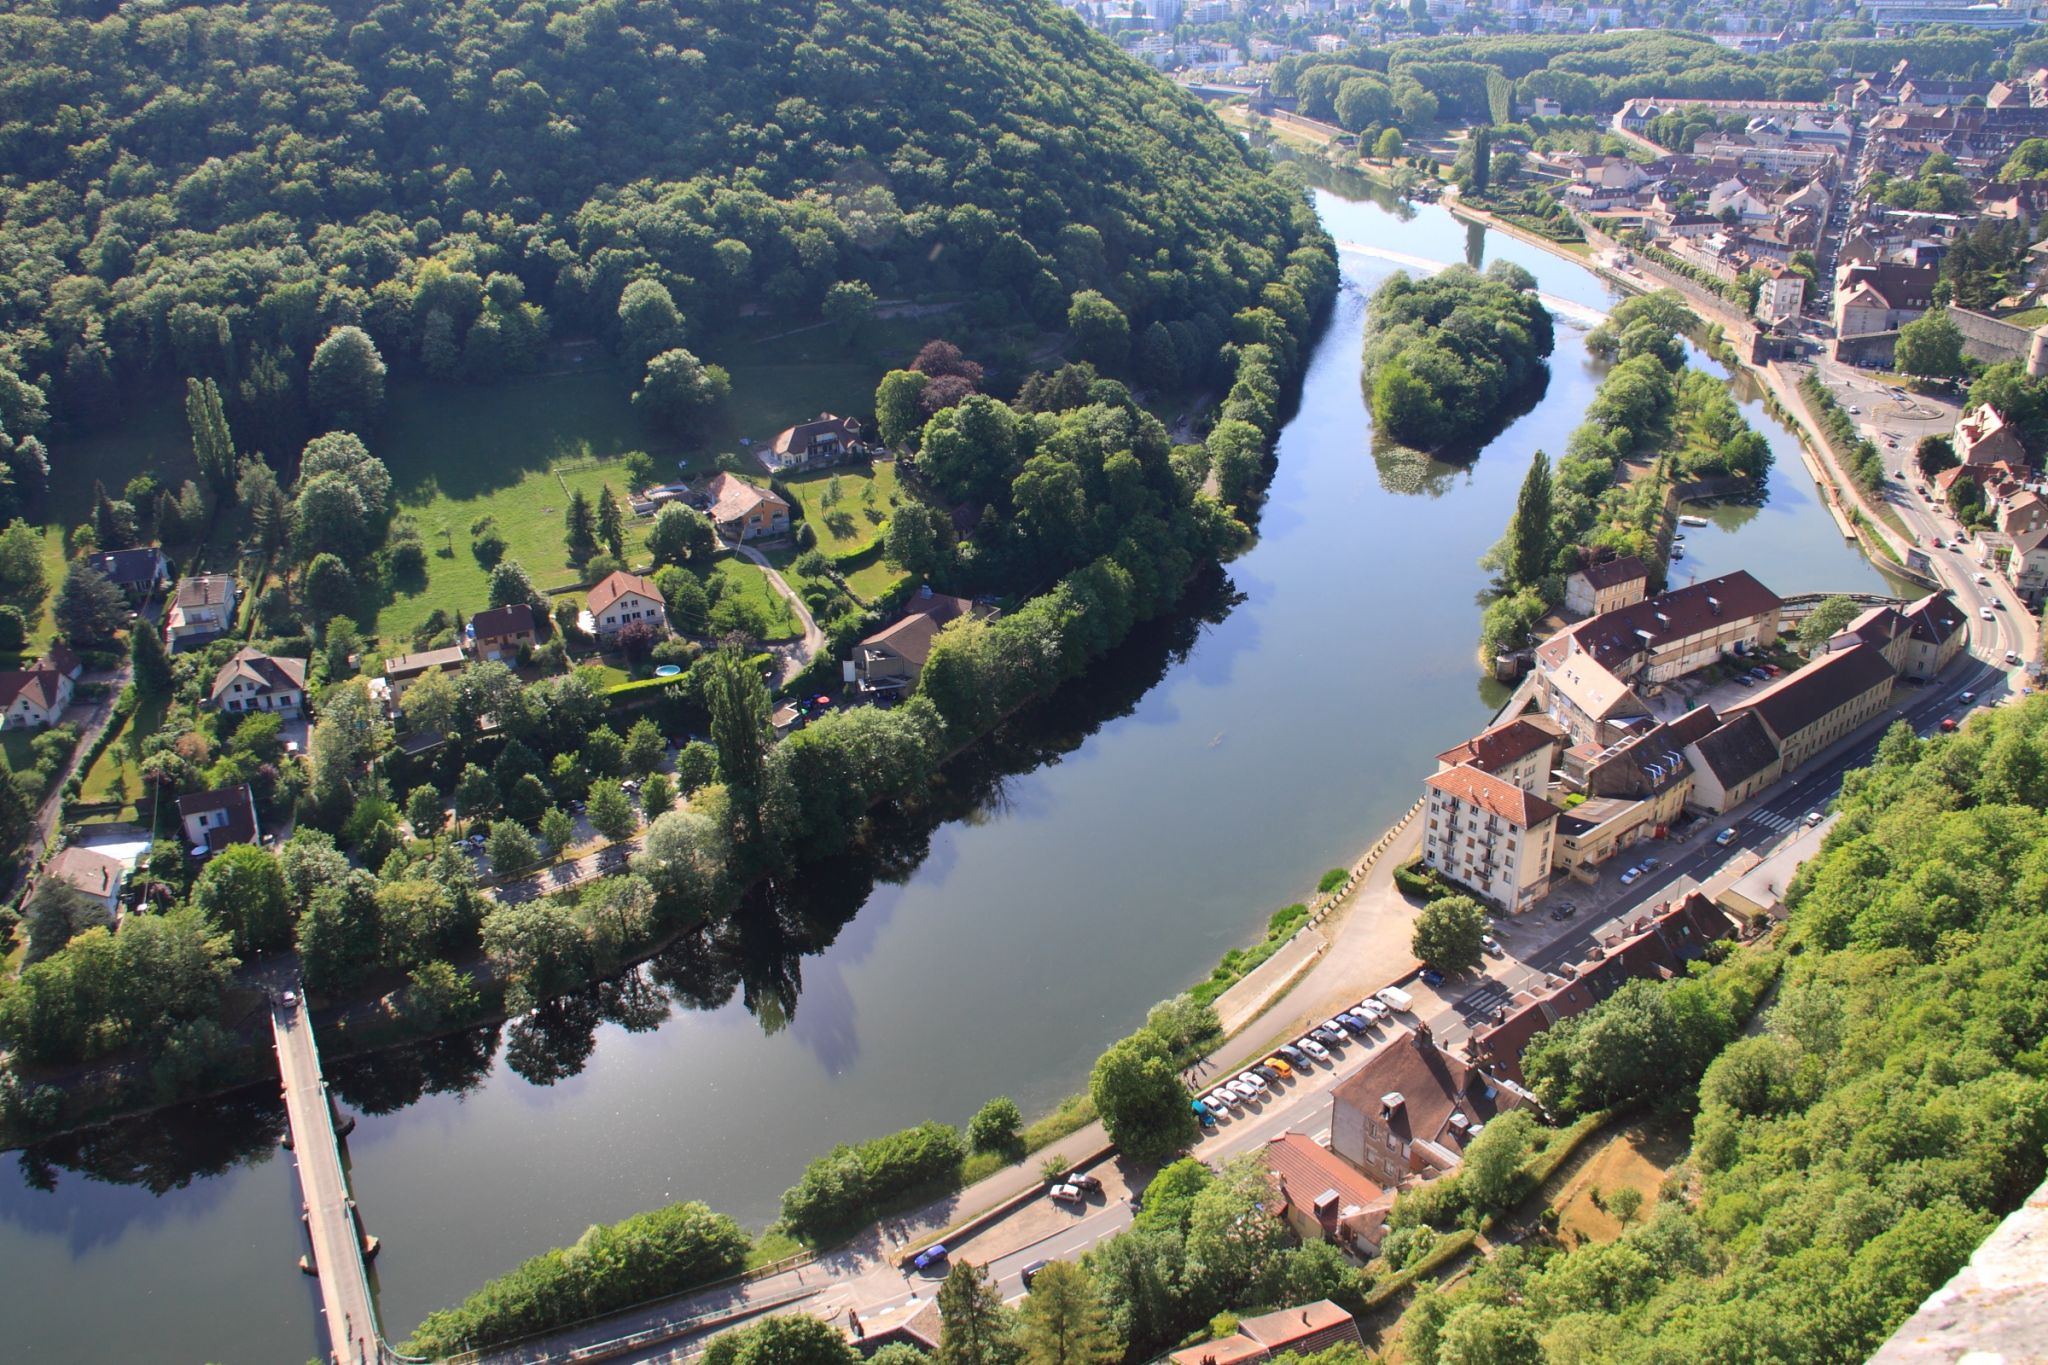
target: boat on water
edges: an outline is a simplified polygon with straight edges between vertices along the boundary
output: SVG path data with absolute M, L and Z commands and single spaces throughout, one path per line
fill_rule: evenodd
M 1678 523 L 1683 526 L 1704 527 L 1709 524 L 1706 518 L 1695 515 L 1681 515 L 1678 519 Z

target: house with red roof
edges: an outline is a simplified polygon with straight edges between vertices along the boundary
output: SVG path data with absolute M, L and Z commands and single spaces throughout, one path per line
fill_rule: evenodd
M 1329 1300 L 1321 1301 L 1240 1320 L 1237 1331 L 1230 1336 L 1175 1352 L 1168 1358 L 1178 1365 L 1237 1365 L 1274 1360 L 1283 1355 L 1306 1358 L 1347 1344 L 1363 1351 L 1363 1340 L 1353 1315 Z
M 1283 1216 L 1302 1241 L 1330 1241 L 1367 1260 L 1378 1253 L 1394 1196 L 1312 1139 L 1295 1131 L 1270 1138 L 1259 1154 L 1281 1202 Z
M 1519 913 L 1540 900 L 1549 887 L 1554 838 L 1560 809 L 1543 797 L 1473 766 L 1447 767 L 1425 779 L 1424 863 L 1504 910 Z
M 29 669 L 0 672 L 0 729 L 44 728 L 55 724 L 72 699 L 74 688 L 73 677 L 44 660 Z
M 667 632 L 665 601 L 661 592 L 651 579 L 616 570 L 592 588 L 587 597 L 587 607 L 595 635 L 608 639 L 632 624 L 646 624 L 660 634 Z

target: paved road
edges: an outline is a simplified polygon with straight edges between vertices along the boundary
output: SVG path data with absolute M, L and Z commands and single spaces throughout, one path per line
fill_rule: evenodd
M 382 1346 L 359 1244 L 357 1226 L 309 1017 L 302 1006 L 272 1005 L 272 1024 L 314 1265 L 317 1269 L 332 1360 L 361 1365 L 382 1359 Z

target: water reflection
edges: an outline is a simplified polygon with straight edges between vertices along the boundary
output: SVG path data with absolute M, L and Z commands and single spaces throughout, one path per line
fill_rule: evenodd
M 67 1231 L 75 1251 L 120 1240 L 131 1221 L 154 1221 L 163 1204 L 121 1204 L 117 1216 L 80 1220 L 65 1202 L 40 1198 L 58 1189 L 65 1172 L 107 1185 L 139 1187 L 158 1197 L 242 1166 L 261 1164 L 275 1156 L 284 1130 L 283 1106 L 274 1096 L 253 1094 L 187 1105 L 36 1144 L 16 1154 L 23 1186 L 0 1192 L 0 1205 L 7 1219 L 43 1232 Z M 180 1215 L 191 1218 L 195 1210 L 185 1203 Z M 197 1190 L 202 1193 L 219 1188 L 200 1182 Z

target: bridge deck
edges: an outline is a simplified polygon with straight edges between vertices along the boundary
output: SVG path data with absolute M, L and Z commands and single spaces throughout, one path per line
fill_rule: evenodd
M 314 1266 L 320 1286 L 332 1360 L 347 1365 L 372 1365 L 384 1358 L 362 1248 L 311 1024 L 303 1005 L 272 1004 L 272 1022 L 297 1171 L 306 1211 Z

